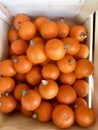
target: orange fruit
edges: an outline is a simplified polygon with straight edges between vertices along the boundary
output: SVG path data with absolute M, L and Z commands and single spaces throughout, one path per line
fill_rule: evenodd
M 41 68 L 37 66 L 33 66 L 35 67 L 32 67 L 30 71 L 26 73 L 26 81 L 33 86 L 39 85 L 42 79 L 41 70 Z
M 87 59 L 79 59 L 76 64 L 76 67 L 74 71 L 77 78 L 77 79 L 81 79 L 82 78 L 87 77 L 93 73 L 94 71 L 94 66 L 92 62 Z
M 40 33 L 43 38 L 46 39 L 51 39 L 57 37 L 58 33 L 58 28 L 57 24 L 53 21 L 48 21 L 44 23 L 43 23 L 40 29 Z
M 42 98 L 47 99 L 51 99 L 55 97 L 56 97 L 56 96 L 58 92 L 58 83 L 57 85 L 56 81 L 49 79 L 45 80 L 42 80 L 40 85 L 39 86 L 39 92 Z
M 17 29 L 19 26 L 20 25 L 24 22 L 29 21 L 31 21 L 30 17 L 25 14 L 21 14 L 17 15 L 14 19 L 13 22 L 14 27 Z
M 71 104 L 75 101 L 77 96 L 75 91 L 72 86 L 68 85 L 63 85 L 59 87 L 59 90 L 56 96 L 57 99 L 59 103 L 70 104 Z
M 16 75 L 14 77 L 15 80 L 18 81 L 22 82 L 26 81 L 26 74 L 24 73 L 25 74 L 20 73 L 16 73 Z
M 21 101 L 22 107 L 26 109 L 28 111 L 32 111 L 38 108 L 41 102 L 41 97 L 39 93 L 35 90 L 31 89 L 33 90 L 29 89 L 31 90 L 26 90 L 28 91 L 24 90 L 22 92 L 22 96 Z
M 80 79 L 82 80 L 76 80 L 74 84 L 73 83 L 73 88 L 74 88 L 78 96 L 83 97 L 87 96 L 89 92 L 89 85 L 87 81 Z
M 6 59 L 0 62 L 0 73 L 2 76 L 6 76 L 11 77 L 15 75 L 16 74 L 16 70 L 14 68 L 14 64 L 12 60 L 10 59 Z
M 32 116 L 33 118 L 38 120 L 40 122 L 47 122 L 51 120 L 52 114 L 52 105 L 47 101 L 42 101 L 39 107 L 35 110 L 34 109 L 34 114 Z
M 69 27 L 66 23 L 62 21 L 58 21 L 57 23 L 58 29 L 58 37 L 60 38 L 64 38 L 68 36 L 69 32 Z
M 79 51 L 75 54 L 75 58 L 80 59 L 80 58 L 84 58 L 84 59 L 88 58 L 89 54 L 89 48 L 86 44 L 82 44 L 81 42 Z
M 51 79 L 55 80 L 59 77 L 60 73 L 60 72 L 57 66 L 55 66 L 57 65 L 52 63 L 48 63 L 42 67 L 42 74 L 43 78 L 47 79 Z
M 79 42 L 83 42 L 87 37 L 87 30 L 84 26 L 80 25 L 74 25 L 73 27 L 72 25 L 70 32 L 69 31 L 69 36 L 72 37 L 76 38 Z
M 23 89 L 24 90 L 28 91 L 26 90 L 29 90 L 29 85 L 28 85 L 25 83 L 19 83 L 18 85 L 17 83 L 13 92 L 14 96 L 17 100 L 21 100 L 22 94 Z
M 40 29 L 43 24 L 49 20 L 45 17 L 43 16 L 39 17 L 37 17 L 34 22 L 34 24 L 35 24 L 38 31 L 39 33 L 40 31 Z
M 46 42 L 45 49 L 47 56 L 52 60 L 58 60 L 64 57 L 64 56 L 66 52 L 66 50 L 64 48 L 64 44 L 61 40 L 57 39 L 52 39 L 50 40 L 49 40 Z
M 27 22 L 23 22 L 20 26 L 18 32 L 19 30 L 19 35 L 22 39 L 26 40 L 30 40 L 35 36 L 36 32 L 36 27 L 34 23 L 30 21 L 25 21 Z
M 71 55 L 75 55 L 79 50 L 80 48 L 80 44 L 77 39 L 69 37 L 65 38 L 62 39 L 62 40 L 64 43 L 64 48 L 66 49 L 66 53 Z
M 28 58 L 33 63 L 35 64 L 38 64 L 44 62 L 47 59 L 47 55 L 46 55 L 45 48 L 44 48 L 44 44 L 42 43 L 42 41 L 41 42 L 37 42 L 37 41 L 36 42 L 33 42 L 33 39 L 32 42 L 30 44 L 27 50 L 26 54 Z M 40 39 L 41 40 L 41 39 Z
M 68 128 L 72 126 L 74 122 L 75 118 L 74 120 L 74 112 L 73 111 L 69 106 L 65 105 L 59 105 L 57 106 L 53 109 L 52 116 L 53 123 L 59 128 Z
M 8 95 L 8 96 L 3 95 L 1 96 L 0 97 L 0 112 L 1 112 L 6 114 L 12 112 L 14 110 L 15 110 L 17 103 L 17 102 L 13 96 L 12 95 Z
M 34 112 L 35 111 L 28 111 L 24 108 L 21 106 L 20 111 L 21 109 L 22 114 L 27 117 L 32 117 L 32 116 Z
M 81 106 L 82 105 L 83 105 L 87 106 L 87 102 L 84 98 L 80 97 L 77 97 L 74 103 L 73 104 L 73 105 L 75 109 Z
M 6 95 L 6 96 L 14 90 L 15 86 L 15 82 L 12 78 L 8 77 L 0 77 L 0 94 L 2 94 Z
M 18 39 L 20 40 L 17 40 L 11 43 L 11 50 L 12 50 L 14 54 L 20 55 L 25 54 L 28 47 L 28 43 L 22 39 Z
M 32 67 L 32 64 L 25 55 L 22 55 L 17 58 L 13 59 L 14 66 L 15 70 L 19 73 L 22 73 L 23 74 L 28 72 L 28 70 L 29 72 Z
M 8 33 L 8 40 L 11 44 L 14 40 L 15 41 L 19 39 L 19 35 L 17 30 L 15 29 L 11 29 Z
M 60 73 L 59 80 L 61 83 L 71 85 L 75 82 L 76 78 L 75 73 L 73 72 L 69 73 Z
M 90 108 L 84 105 L 83 105 L 79 107 L 75 110 L 75 117 L 77 124 L 81 126 L 82 127 L 88 127 L 94 124 L 95 120 L 95 116 L 94 111 Z
M 64 73 L 70 73 L 74 71 L 76 67 L 76 62 L 75 58 L 71 55 L 66 54 L 63 58 L 57 61 L 57 65 L 60 71 Z

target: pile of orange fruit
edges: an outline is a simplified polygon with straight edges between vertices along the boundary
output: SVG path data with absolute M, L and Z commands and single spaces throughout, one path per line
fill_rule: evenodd
M 37 17 L 33 21 L 31 17 L 30 17 L 25 14 L 19 14 L 14 18 L 13 23 L 13 27 L 9 30 L 8 34 L 9 50 L 9 54 L 8 58 L 0 62 L 0 112 L 5 113 L 5 114 L 10 113 L 14 111 L 20 111 L 25 116 L 32 117 L 40 122 L 44 122 L 53 121 L 54 125 L 60 128 L 68 128 L 72 126 L 75 122 L 82 127 L 88 127 L 92 125 L 95 121 L 95 115 L 93 109 L 89 108 L 86 98 L 89 92 L 89 85 L 86 79 L 94 72 L 94 66 L 92 62 L 88 60 L 89 52 L 90 52 L 89 48 L 85 42 L 87 38 L 88 33 L 86 28 L 82 25 L 75 25 L 71 26 L 67 24 L 65 20 L 63 19 L 56 21 L 49 19 L 45 17 Z

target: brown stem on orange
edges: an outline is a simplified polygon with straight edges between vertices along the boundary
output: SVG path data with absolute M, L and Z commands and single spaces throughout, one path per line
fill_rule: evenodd
M 35 119 L 39 118 L 38 117 L 38 114 L 36 113 L 35 113 L 31 116 Z
M 22 95 L 25 96 L 28 94 L 26 90 L 22 90 Z
M 67 44 L 64 44 L 64 49 L 66 50 L 70 48 L 71 47 Z
M 88 38 L 87 37 L 87 33 L 86 35 L 84 32 L 81 32 L 80 36 L 84 39 Z
M 48 81 L 46 80 L 41 80 L 41 81 L 44 86 L 48 85 Z
M 73 62 L 70 58 L 68 61 L 69 64 L 73 64 Z
M 63 114 L 63 117 L 66 118 L 67 116 L 67 114 Z

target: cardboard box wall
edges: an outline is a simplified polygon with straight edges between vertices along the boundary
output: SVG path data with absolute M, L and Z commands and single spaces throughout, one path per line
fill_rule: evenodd
M 98 67 L 97 69 L 98 63 L 97 59 L 98 53 L 98 43 L 97 45 L 98 40 L 97 39 L 98 31 L 97 27 L 98 23 L 98 14 L 97 10 L 98 6 L 98 0 L 49 0 L 26 0 L 22 1 L 16 0 L 11 1 L 9 0 L 0 0 L 0 60 L 2 60 L 6 58 L 8 53 L 8 49 L 7 34 L 9 29 L 12 22 L 13 17 L 20 13 L 25 13 L 32 17 L 43 16 L 43 15 L 48 17 L 52 19 L 57 19 L 61 17 L 64 17 L 67 22 L 71 20 L 71 24 L 75 23 L 83 24 L 88 30 L 88 37 L 87 44 L 89 45 L 90 51 L 89 60 L 94 61 L 95 71 L 94 70 L 94 75 L 90 76 L 88 80 L 90 87 L 88 98 L 88 103 L 89 107 L 93 107 L 94 111 L 95 111 L 97 120 L 96 121 L 94 125 L 88 128 L 83 128 L 76 126 L 69 128 L 69 130 L 80 130 L 84 129 L 89 130 L 97 130 L 98 128 L 98 110 L 97 112 L 98 106 L 98 95 L 97 97 L 98 89 L 97 85 L 98 83 L 98 79 L 97 81 L 98 73 Z M 60 130 L 50 122 L 48 123 L 39 123 L 31 118 L 27 118 L 23 116 L 19 113 L 14 113 L 11 115 L 5 115 L 0 113 L 0 130 L 36 130 Z

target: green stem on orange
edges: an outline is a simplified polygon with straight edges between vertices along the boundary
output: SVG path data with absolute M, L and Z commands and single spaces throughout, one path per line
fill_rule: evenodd
M 22 95 L 25 96 L 28 94 L 26 90 L 22 90 Z
M 5 91 L 4 94 L 6 96 L 10 95 L 9 94 L 9 91 Z
M 64 49 L 66 50 L 70 48 L 69 44 L 64 44 Z
M 19 59 L 13 59 L 13 60 L 14 63 L 18 63 L 19 61 Z
M 70 58 L 68 61 L 69 64 L 73 64 L 73 62 Z

